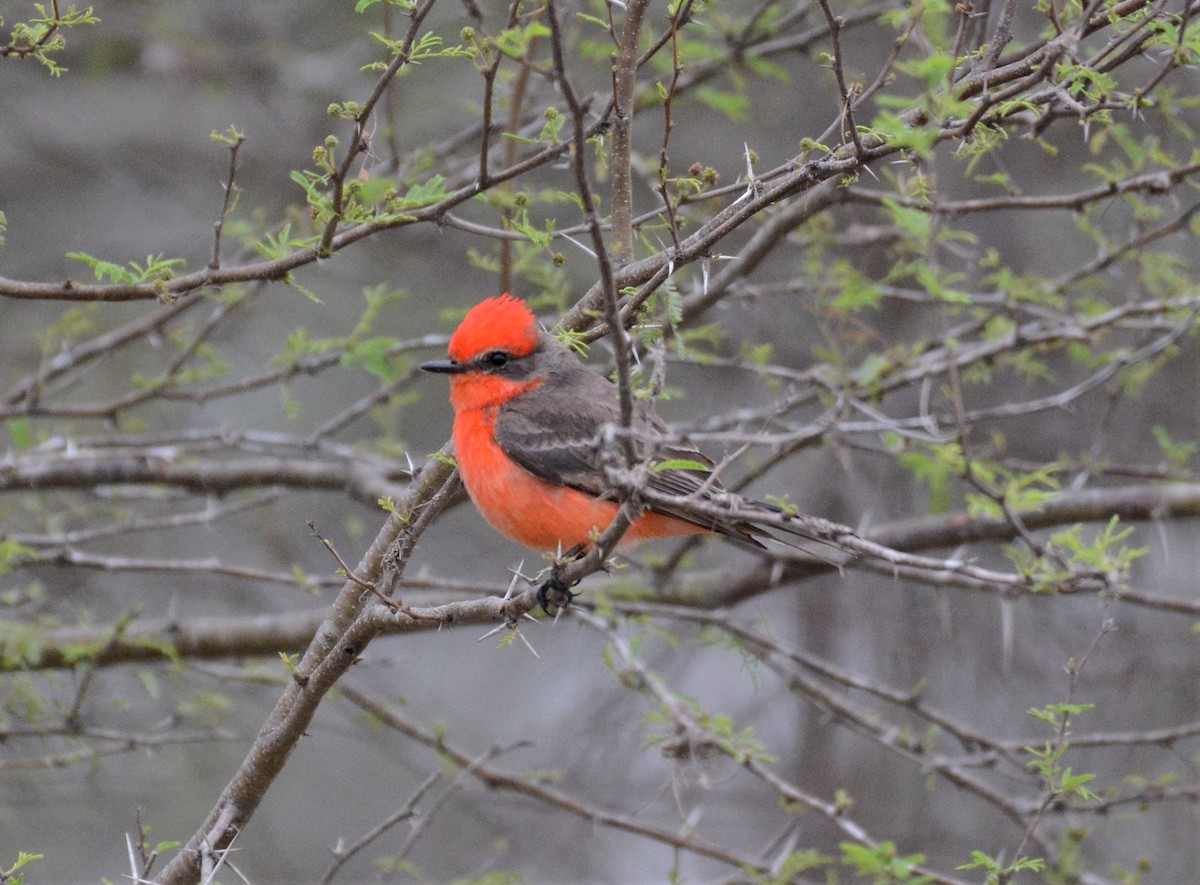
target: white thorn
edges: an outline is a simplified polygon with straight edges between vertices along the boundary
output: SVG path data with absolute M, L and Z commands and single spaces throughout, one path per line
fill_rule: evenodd
M 517 636 L 524 644 L 537 660 L 541 660 L 540 656 L 528 640 L 519 630 L 515 630 Z
M 131 867 L 131 879 L 135 881 L 139 881 L 139 868 L 133 842 L 129 834 L 125 833 L 129 860 Z
M 509 628 L 507 623 L 502 623 L 478 638 L 476 642 L 480 642 L 504 630 Z
M 591 249 L 579 241 L 569 235 L 561 234 L 564 238 L 588 254 L 590 257 L 595 258 L 597 257 L 596 253 Z
M 521 577 L 521 570 L 524 561 L 522 560 L 515 571 L 513 571 L 513 577 L 503 597 L 504 601 L 510 600 L 518 581 Z

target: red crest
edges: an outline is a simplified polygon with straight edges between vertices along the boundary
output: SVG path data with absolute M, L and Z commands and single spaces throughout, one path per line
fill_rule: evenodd
M 505 350 L 516 356 L 526 356 L 537 347 L 538 331 L 535 317 L 523 301 L 506 294 L 481 301 L 467 313 L 450 340 L 447 354 L 455 361 L 464 363 L 488 350 Z

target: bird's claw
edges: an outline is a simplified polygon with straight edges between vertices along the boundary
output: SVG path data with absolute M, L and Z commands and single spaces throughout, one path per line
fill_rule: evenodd
M 537 599 L 542 609 L 547 615 L 551 614 L 549 605 L 553 605 L 559 610 L 565 609 L 578 594 L 572 592 L 569 585 L 562 580 L 559 568 L 583 556 L 586 551 L 584 545 L 576 545 L 564 554 L 551 566 L 549 579 L 540 586 L 537 592 Z
M 572 592 L 566 584 L 560 579 L 557 568 L 553 568 L 549 579 L 540 586 L 537 592 L 537 599 L 542 609 L 547 615 L 551 615 L 550 606 L 554 605 L 559 610 L 566 608 L 578 594 Z

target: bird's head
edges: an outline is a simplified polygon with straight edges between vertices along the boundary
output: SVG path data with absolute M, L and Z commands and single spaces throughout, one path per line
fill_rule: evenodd
M 451 375 L 452 400 L 456 409 L 477 407 L 503 401 L 541 382 L 531 377 L 537 369 L 533 358 L 541 339 L 535 317 L 523 300 L 504 294 L 480 302 L 469 311 L 451 337 L 448 348 L 449 359 L 426 362 L 419 367 L 426 371 Z

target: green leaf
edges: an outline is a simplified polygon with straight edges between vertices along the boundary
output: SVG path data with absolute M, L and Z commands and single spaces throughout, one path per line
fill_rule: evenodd
M 11 571 L 14 566 L 24 561 L 34 561 L 38 560 L 37 549 L 9 539 L 0 539 L 0 574 L 5 574 Z
M 18 851 L 18 858 L 16 863 L 5 872 L 6 876 L 10 876 L 15 872 L 30 863 L 43 859 L 45 855 Z
M 1178 442 L 1173 439 L 1165 427 L 1155 424 L 1150 430 L 1171 467 L 1176 470 L 1185 470 L 1188 462 L 1196 452 L 1198 448 L 1197 443 L 1191 441 L 1183 442 Z
M 26 451 L 34 445 L 34 438 L 31 424 L 27 418 L 14 418 L 6 422 L 7 429 L 14 449 L 19 452 Z
M 741 94 L 719 90 L 708 87 L 702 87 L 696 91 L 696 97 L 702 102 L 725 116 L 733 122 L 746 122 L 749 117 L 750 104 L 747 96 Z
M 922 81 L 927 88 L 933 88 L 946 81 L 949 74 L 955 66 L 955 60 L 947 54 L 933 54 L 933 55 L 895 64 L 897 69 Z
M 447 194 L 445 187 L 445 178 L 440 175 L 435 175 L 425 182 L 411 186 L 404 196 L 397 201 L 398 208 L 417 208 L 427 206 L 444 198 Z
M 682 470 L 703 472 L 706 473 L 711 472 L 712 467 L 699 461 L 684 459 L 671 459 L 656 463 L 651 467 L 655 473 L 671 470 Z
M 535 20 L 522 27 L 513 27 L 500 32 L 495 39 L 496 46 L 503 53 L 513 59 L 522 60 L 526 55 L 530 45 L 535 39 L 551 36 L 551 31 L 541 20 Z
M 341 364 L 346 367 L 358 365 L 371 374 L 389 383 L 397 377 L 396 367 L 388 351 L 397 343 L 395 338 L 387 337 L 377 337 L 353 343 L 342 357 Z
M 884 197 L 882 202 L 894 224 L 904 232 L 923 243 L 928 241 L 932 230 L 932 216 L 925 210 L 900 204 L 894 198 Z
M 111 262 L 104 261 L 82 252 L 71 252 L 66 255 L 68 259 L 82 262 L 92 269 L 97 281 L 103 282 L 106 278 L 117 284 L 135 285 L 138 281 L 138 277 L 124 267 Z

